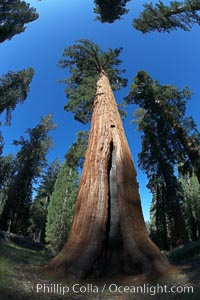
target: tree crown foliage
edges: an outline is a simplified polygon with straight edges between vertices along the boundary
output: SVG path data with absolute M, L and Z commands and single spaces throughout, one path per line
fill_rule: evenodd
M 30 213 L 30 225 L 29 230 L 34 239 L 35 240 L 44 242 L 45 234 L 45 226 L 47 219 L 48 206 L 50 201 L 50 196 L 52 195 L 54 188 L 55 183 L 60 169 L 60 164 L 58 160 L 59 159 L 55 159 L 51 164 L 49 164 L 44 173 L 38 189 L 37 190 L 38 192 L 31 206 Z
M 110 49 L 106 51 L 101 50 L 99 46 L 86 39 L 79 40 L 72 46 L 65 48 L 63 55 L 64 59 L 60 60 L 58 65 L 62 68 L 68 68 L 70 75 L 72 76 L 62 81 L 66 83 L 67 87 L 65 91 L 66 96 L 69 100 L 65 107 L 66 111 L 72 111 L 75 115 L 75 119 L 76 119 L 83 123 L 87 123 L 91 118 L 93 106 L 93 103 L 96 91 L 96 85 L 98 78 L 102 71 L 106 72 L 111 84 L 113 90 L 118 90 L 122 87 L 126 87 L 127 80 L 119 76 L 126 71 L 124 70 L 119 70 L 118 67 L 121 63 L 121 61 L 118 57 L 122 50 L 122 48 L 114 49 Z
M 28 172 L 28 176 L 32 179 L 39 176 L 42 170 L 46 165 L 46 154 L 49 148 L 53 147 L 53 143 L 52 139 L 49 135 L 49 130 L 55 129 L 56 125 L 52 121 L 52 115 L 50 114 L 40 120 L 42 121 L 32 129 L 28 129 L 26 132 L 30 135 L 28 140 L 21 136 L 19 140 L 14 140 L 14 145 L 18 146 L 18 145 L 22 146 L 16 157 L 19 164 L 19 173 L 23 168 L 24 172 Z
M 78 189 L 79 179 L 79 175 L 76 169 L 69 167 L 69 166 L 66 160 L 62 165 L 59 172 L 55 183 L 54 190 L 51 196 L 50 201 L 48 208 L 47 220 L 46 225 L 46 241 L 50 250 L 54 255 L 61 249 L 65 242 L 69 231 L 72 220 L 75 200 L 76 200 Z
M 32 80 L 34 74 L 34 70 L 33 68 L 29 68 L 18 72 L 14 72 L 10 71 L 6 74 L 0 78 L 0 116 L 5 110 L 6 114 L 5 120 L 6 119 L 6 124 L 10 124 L 12 111 L 13 111 L 18 103 L 23 103 L 27 97 L 29 90 L 29 86 Z
M 172 112 L 174 117 L 178 119 L 182 119 L 185 114 L 186 109 L 186 105 L 192 94 L 188 87 L 186 87 L 180 90 L 172 85 L 160 85 L 159 81 L 153 80 L 147 72 L 143 71 L 139 71 L 134 79 L 134 83 L 130 87 L 130 91 L 129 95 L 125 98 L 125 102 L 129 104 L 131 103 L 138 104 L 142 109 L 149 110 L 156 109 L 160 111 L 160 106 L 165 106 L 166 110 Z
M 191 98 L 191 91 L 186 87 L 181 90 L 171 85 L 161 85 L 159 82 L 152 79 L 149 74 L 144 71 L 140 71 L 134 79 L 134 83 L 131 85 L 129 95 L 124 99 L 128 103 L 133 103 L 139 105 L 140 109 L 137 111 L 136 115 L 139 127 L 139 130 L 143 130 L 144 134 L 142 151 L 140 155 L 140 159 L 145 169 L 149 169 L 151 173 L 153 161 L 157 165 L 161 156 L 170 164 L 172 169 L 174 165 L 180 161 L 185 162 L 184 167 L 188 170 L 192 168 L 191 163 L 191 157 L 186 146 L 186 140 L 188 141 L 189 147 L 194 149 L 197 154 L 200 143 L 200 135 L 197 129 L 197 127 L 192 117 L 185 117 L 187 101 Z
M 0 0 L 0 43 L 1 43 L 8 39 L 9 40 L 15 35 L 24 32 L 26 28 L 25 25 L 26 24 L 35 20 L 40 16 L 36 13 L 36 12 L 35 8 L 29 6 L 31 5 L 25 2 L 26 1 L 16 0 Z
M 95 13 L 98 15 L 95 19 L 103 23 L 113 23 L 115 20 L 120 19 L 121 19 L 121 16 L 127 13 L 128 13 L 129 10 L 125 8 L 128 1 L 129 2 L 131 0 L 111 0 L 113 1 L 105 0 L 94 0 L 95 5 L 94 12 Z
M 200 25 L 200 16 L 198 12 L 200 11 L 200 0 L 185 0 L 184 2 L 171 1 L 168 7 L 161 1 L 160 1 L 154 5 L 152 3 L 148 4 L 144 4 L 144 10 L 141 14 L 139 18 L 134 19 L 133 23 L 133 27 L 141 32 L 146 33 L 153 31 L 164 32 L 169 32 L 178 28 L 187 31 L 191 30 L 191 28 L 195 23 Z
M 85 153 L 87 148 L 88 143 L 89 131 L 81 131 L 79 132 L 78 132 L 76 141 L 72 144 L 70 148 L 65 157 L 67 162 L 68 166 L 74 169 L 79 168 L 83 168 L 84 161 L 85 157 Z

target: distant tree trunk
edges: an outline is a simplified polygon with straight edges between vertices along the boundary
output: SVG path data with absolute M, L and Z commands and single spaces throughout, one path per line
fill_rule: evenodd
M 10 233 L 11 229 L 11 226 L 13 222 L 14 213 L 16 208 L 16 204 L 15 195 L 13 191 L 14 190 L 10 191 L 9 190 L 8 198 L 4 206 L 2 214 L 0 220 L 0 228 L 5 231 L 7 231 L 7 229 Z
M 150 239 L 147 233 L 142 213 L 140 198 L 138 191 L 138 185 L 136 179 L 136 173 L 133 162 L 116 103 L 110 85 L 107 75 L 102 71 L 98 80 L 90 133 L 81 182 L 77 199 L 73 221 L 68 240 L 61 252 L 50 262 L 49 267 L 78 279 L 83 279 L 89 276 L 96 276 L 104 274 L 109 270 L 112 272 L 124 272 L 132 274 L 136 272 L 144 272 L 149 274 L 162 273 L 166 271 L 169 265 L 167 259 L 162 255 L 160 251 Z
M 174 230 L 173 234 L 175 237 L 175 246 L 179 247 L 185 244 L 189 241 L 187 234 L 186 226 L 179 200 L 177 188 L 177 180 L 176 178 L 171 171 L 171 169 L 167 163 L 165 162 L 164 158 L 160 156 L 159 158 L 158 156 L 159 166 L 160 168 L 164 178 L 166 186 L 166 194 L 167 200 L 171 209 L 171 215 L 173 219 L 174 225 Z

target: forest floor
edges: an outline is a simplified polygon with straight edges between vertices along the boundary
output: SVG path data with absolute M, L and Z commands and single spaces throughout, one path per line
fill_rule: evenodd
M 113 300 L 111 299 L 127 300 L 131 299 L 140 300 L 145 299 L 166 300 L 170 299 L 179 300 L 183 300 L 187 299 L 196 300 L 200 299 L 200 251 L 193 251 L 190 246 L 188 251 L 178 249 L 179 253 L 175 253 L 169 254 L 175 262 L 169 272 L 165 277 L 149 282 L 147 282 L 143 276 L 127 276 L 115 277 L 98 280 L 92 280 L 80 282 L 70 282 L 63 279 L 59 279 L 52 275 L 44 272 L 42 267 L 49 259 L 46 250 L 32 250 L 18 244 L 7 238 L 0 237 L 0 300 L 43 300 L 78 299 L 87 300 Z M 200 248 L 200 242 L 196 242 L 195 249 Z M 164 289 L 168 290 L 165 293 Z

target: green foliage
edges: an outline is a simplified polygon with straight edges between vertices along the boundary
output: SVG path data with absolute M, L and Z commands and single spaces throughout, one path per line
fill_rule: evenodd
M 21 149 L 19 151 L 16 156 L 16 172 L 11 183 L 8 188 L 7 193 L 7 199 L 1 216 L 0 223 L 0 227 L 5 230 L 9 228 L 12 232 L 23 233 L 25 234 L 27 231 L 32 192 L 32 186 L 35 179 L 40 176 L 42 170 L 46 164 L 46 155 L 48 151 L 53 145 L 52 140 L 49 136 L 49 131 L 55 128 L 55 124 L 52 123 L 52 116 L 48 115 L 42 119 L 40 123 L 33 129 L 28 129 L 27 132 L 29 135 L 29 140 L 25 140 L 22 136 L 19 141 L 14 141 L 14 145 L 21 145 Z
M 1 43 L 8 39 L 9 40 L 15 35 L 24 32 L 26 28 L 25 25 L 26 24 L 35 20 L 39 17 L 39 16 L 34 8 L 30 7 L 30 4 L 26 3 L 25 1 L 17 0 L 0 0 L 0 43 Z
M 105 0 L 94 0 L 95 5 L 94 12 L 95 13 L 98 15 L 95 19 L 103 23 L 107 22 L 108 23 L 112 23 L 116 20 L 122 18 L 120 17 L 127 13 L 128 13 L 129 10 L 125 8 L 128 1 L 129 2 L 131 0 L 111 0 L 113 1 Z
M 66 161 L 62 165 L 55 184 L 54 191 L 50 199 L 50 202 L 48 207 L 48 211 L 46 227 L 46 242 L 48 243 L 48 247 L 52 254 L 56 254 L 61 248 L 64 244 L 66 240 L 70 227 L 72 221 L 74 205 L 76 199 L 78 188 L 79 180 L 79 176 L 77 171 L 69 167 Z
M 153 31 L 164 32 L 169 32 L 178 28 L 188 31 L 191 30 L 192 26 L 196 23 L 200 26 L 200 18 L 199 14 L 200 8 L 200 4 L 199 0 L 185 0 L 184 2 L 172 1 L 170 2 L 169 6 L 164 5 L 163 1 L 159 1 L 154 7 L 152 3 L 148 4 L 144 4 L 144 10 L 141 14 L 139 18 L 134 19 L 133 24 L 134 28 L 141 31 L 141 32 L 145 33 Z
M 18 72 L 14 72 L 10 71 L 5 75 L 0 78 L 0 115 L 4 112 L 6 112 L 6 123 L 10 125 L 11 115 L 12 111 L 13 111 L 18 103 L 23 103 L 24 101 L 27 97 L 29 90 L 29 86 L 32 80 L 33 74 L 34 76 L 34 72 L 33 68 L 29 68 Z
M 124 100 L 129 104 L 133 103 L 139 105 L 140 109 L 142 109 L 139 114 L 144 113 L 138 124 L 140 129 L 148 131 L 155 135 L 158 134 L 159 138 L 155 136 L 154 139 L 162 143 L 166 153 L 164 154 L 172 164 L 182 162 L 182 166 L 187 166 L 187 170 L 192 167 L 198 170 L 198 164 L 200 137 L 197 127 L 192 117 L 185 118 L 186 106 L 188 101 L 191 97 L 191 91 L 186 87 L 181 90 L 171 85 L 161 85 L 158 81 L 154 81 L 145 71 L 140 71 L 134 79 L 134 83 L 131 85 L 129 94 Z M 150 137 L 150 140 L 145 143 L 148 148 L 152 146 L 147 144 L 152 142 L 153 137 Z M 157 152 L 157 157 L 159 157 L 159 148 Z M 191 158 L 195 156 L 195 161 Z M 161 129 L 163 132 L 161 137 Z
M 88 142 L 89 132 L 87 131 L 82 131 L 78 132 L 76 141 L 73 143 L 66 155 L 67 164 L 72 168 L 81 168 L 82 170 L 83 166 L 85 157 L 85 153 L 87 148 Z
M 0 199 L 0 217 L 7 198 L 7 191 L 13 180 L 16 170 L 16 163 L 15 159 L 12 154 L 8 154 L 10 155 L 0 157 Z
M 200 218 L 199 220 L 200 212 L 200 186 L 197 178 L 195 174 L 189 175 L 191 174 L 186 174 L 188 175 L 180 176 L 179 180 L 181 192 L 183 193 L 184 197 L 183 206 L 184 212 L 184 216 L 186 224 L 189 237 L 191 241 L 194 241 L 200 238 Z
M 85 124 L 91 120 L 93 108 L 93 103 L 96 91 L 96 85 L 98 78 L 102 71 L 106 72 L 111 84 L 113 90 L 118 90 L 122 87 L 126 87 L 127 80 L 120 77 L 120 74 L 124 73 L 124 70 L 119 70 L 118 67 L 122 61 L 118 57 L 122 50 L 122 48 L 114 49 L 114 50 L 110 48 L 107 52 L 101 50 L 99 46 L 90 41 L 85 39 L 82 39 L 77 41 L 75 45 L 65 48 L 63 55 L 63 59 L 59 61 L 58 65 L 62 68 L 68 68 L 69 72 L 72 75 L 64 81 L 67 87 L 65 91 L 66 96 L 69 100 L 65 107 L 66 111 L 72 111 L 75 115 L 75 119 Z
M 150 237 L 156 244 L 160 249 L 165 250 L 172 248 L 175 244 L 174 235 L 173 229 L 174 229 L 173 207 L 169 203 L 166 190 L 165 183 L 162 177 L 157 174 L 157 176 L 153 176 L 153 179 L 148 183 L 148 187 L 151 191 L 153 195 L 150 211 Z
M 31 206 L 30 213 L 30 222 L 29 233 L 32 237 L 34 241 L 40 242 L 44 242 L 45 236 L 45 226 L 47 219 L 48 206 L 50 201 L 50 198 L 53 192 L 54 187 L 57 177 L 58 173 L 60 169 L 60 164 L 58 160 L 57 159 L 51 163 L 46 170 L 42 177 L 42 180 L 39 186 L 37 195 L 34 200 L 34 201 Z
M 53 254 L 56 254 L 64 244 L 67 238 L 68 233 L 72 222 L 73 213 L 75 202 L 77 195 L 79 183 L 79 176 L 78 169 L 83 168 L 85 154 L 88 142 L 89 131 L 82 131 L 78 132 L 76 141 L 72 144 L 65 157 L 66 159 L 61 168 L 59 173 L 55 184 L 53 193 L 50 199 L 50 202 L 48 207 L 48 211 L 46 227 L 46 241 L 49 245 L 48 247 Z
M 182 236 L 186 242 L 187 237 L 184 224 L 184 220 L 181 216 L 182 212 L 183 193 L 180 191 L 178 181 L 175 172 L 177 168 L 177 164 L 185 166 L 189 162 L 189 168 L 192 169 L 193 161 L 189 161 L 191 156 L 185 144 L 197 147 L 198 135 L 196 131 L 196 126 L 192 119 L 185 118 L 186 105 L 190 97 L 191 93 L 187 87 L 180 91 L 176 88 L 170 85 L 160 85 L 158 81 L 154 81 L 146 72 L 140 71 L 134 79 L 134 83 L 131 86 L 129 95 L 124 99 L 128 104 L 133 103 L 139 105 L 139 109 L 136 113 L 137 121 L 139 130 L 143 131 L 142 140 L 142 150 L 139 156 L 139 165 L 146 173 L 149 180 L 148 186 L 153 194 L 152 216 L 154 229 L 152 231 L 152 239 L 163 249 L 170 247 L 175 245 L 178 238 L 178 231 L 182 232 L 179 237 Z M 188 139 L 191 143 L 185 143 Z M 179 215 L 179 220 L 176 216 Z
M 171 250 L 172 251 L 166 252 L 166 254 L 167 256 L 170 261 L 170 262 L 175 263 L 173 262 L 178 263 L 183 261 L 187 261 L 188 259 L 193 257 L 197 255 L 200 255 L 200 240 L 194 242 L 192 242 L 187 245 L 184 246 L 184 247 Z

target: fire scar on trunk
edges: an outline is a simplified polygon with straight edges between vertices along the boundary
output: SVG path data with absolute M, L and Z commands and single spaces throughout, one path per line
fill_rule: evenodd
M 136 172 L 115 99 L 111 89 L 109 81 L 103 70 L 98 81 L 87 151 L 86 152 L 84 166 L 77 199 L 73 221 L 67 242 L 59 254 L 50 262 L 49 267 L 54 269 L 61 273 L 77 279 L 83 279 L 87 277 L 102 276 L 119 273 L 124 273 L 133 274 L 137 272 L 144 272 L 148 274 L 163 273 L 168 269 L 169 265 L 167 260 L 160 251 L 150 239 L 146 230 L 142 212 L 141 204 L 136 177 Z

